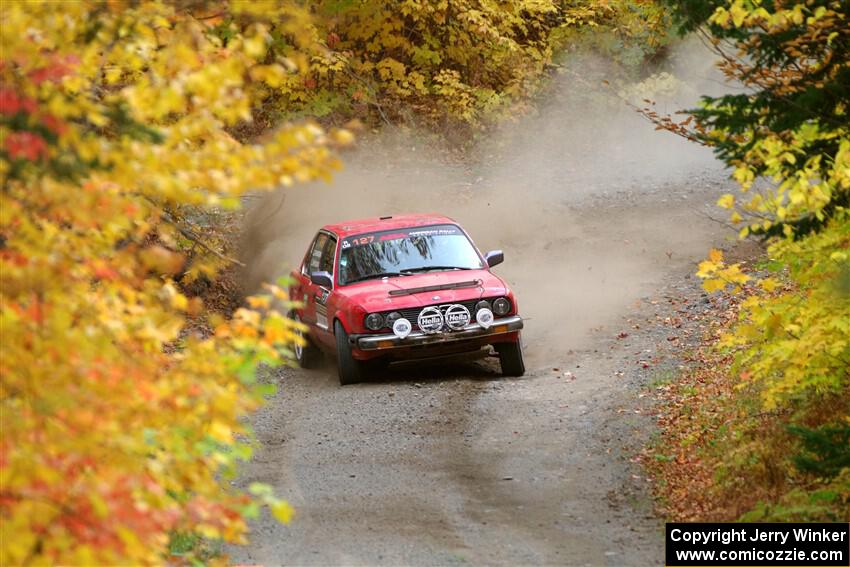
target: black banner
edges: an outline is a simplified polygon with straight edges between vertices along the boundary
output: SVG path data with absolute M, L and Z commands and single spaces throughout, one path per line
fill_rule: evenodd
M 767 567 L 777 566 L 838 567 L 850 565 L 850 524 L 844 523 L 666 523 L 666 566 L 671 567 L 725 566 L 746 567 L 750 566 Z

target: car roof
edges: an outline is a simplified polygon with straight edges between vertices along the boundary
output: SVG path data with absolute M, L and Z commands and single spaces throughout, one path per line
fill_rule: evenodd
M 458 224 L 449 217 L 437 214 L 403 214 L 397 215 L 351 220 L 338 223 L 325 225 L 322 229 L 334 233 L 341 238 L 353 235 L 372 232 L 438 224 Z

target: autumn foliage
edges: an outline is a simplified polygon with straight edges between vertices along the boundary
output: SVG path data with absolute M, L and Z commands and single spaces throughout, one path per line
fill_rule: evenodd
M 741 192 L 722 196 L 717 204 L 730 210 L 730 221 L 740 227 L 740 237 L 756 235 L 768 240 L 767 257 L 760 272 L 746 271 L 738 264 L 726 264 L 720 251 L 713 251 L 698 269 L 707 292 L 745 292 L 735 322 L 715 342 L 722 355 L 713 367 L 704 368 L 698 389 L 717 392 L 718 396 L 698 396 L 697 410 L 666 429 L 683 449 L 667 472 L 668 481 L 681 476 L 681 469 L 707 460 L 714 469 L 706 510 L 715 509 L 688 519 L 811 520 L 846 520 L 850 511 L 850 212 L 850 13 L 846 2 L 829 1 L 760 3 L 741 0 L 702 2 L 682 0 L 673 3 L 686 29 L 704 26 L 720 59 L 719 66 L 728 77 L 746 90 L 704 100 L 684 124 L 659 124 L 710 146 L 732 170 Z M 736 499 L 748 505 L 732 509 L 734 516 L 716 513 L 717 505 Z M 680 493 L 688 489 L 679 481 Z
M 318 48 L 308 57 L 302 73 L 280 76 L 262 111 L 262 115 L 310 116 L 340 119 L 359 117 L 392 124 L 417 122 L 431 127 L 448 126 L 474 129 L 523 110 L 546 77 L 546 71 L 556 63 L 558 52 L 582 43 L 582 38 L 591 33 L 594 46 L 627 63 L 638 63 L 656 54 L 667 41 L 669 13 L 655 0 L 577 1 L 549 0 L 515 0 L 508 2 L 482 2 L 478 0 L 425 1 L 390 1 L 321 0 L 311 3 L 312 20 L 306 25 Z M 238 20 L 222 19 L 215 31 L 224 37 L 241 28 Z M 287 55 L 292 47 L 272 30 L 272 53 Z
M 337 165 L 326 143 L 347 138 L 344 132 L 330 137 L 315 125 L 282 126 L 262 146 L 235 139 L 229 131 L 251 118 L 252 105 L 261 99 L 270 79 L 294 61 L 267 61 L 270 21 L 298 42 L 300 10 L 270 4 L 236 3 L 226 8 L 249 23 L 224 46 L 200 14 L 161 2 L 23 2 L 2 4 L 0 78 L 0 248 L 2 348 L 0 426 L 0 564 L 46 563 L 79 565 L 160 562 L 173 534 L 192 534 L 235 542 L 244 541 L 245 520 L 266 504 L 284 521 L 291 515 L 288 506 L 261 486 L 252 486 L 250 495 L 228 489 L 236 462 L 250 457 L 252 437 L 242 417 L 256 407 L 268 390 L 255 381 L 257 363 L 285 361 L 295 337 L 282 290 L 269 286 L 270 297 L 252 298 L 249 305 L 263 310 L 239 309 L 229 321 L 207 317 L 201 299 L 182 292 L 187 280 L 215 273 L 225 260 L 209 252 L 185 258 L 186 234 L 168 213 L 182 208 L 237 207 L 243 192 L 327 175 Z

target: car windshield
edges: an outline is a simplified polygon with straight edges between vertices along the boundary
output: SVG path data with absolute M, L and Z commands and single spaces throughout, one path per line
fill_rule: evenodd
M 403 276 L 421 272 L 478 269 L 484 267 L 481 258 L 463 231 L 455 225 L 434 225 L 422 227 L 408 228 L 355 235 L 343 239 L 339 263 L 339 281 L 341 285 L 388 276 Z

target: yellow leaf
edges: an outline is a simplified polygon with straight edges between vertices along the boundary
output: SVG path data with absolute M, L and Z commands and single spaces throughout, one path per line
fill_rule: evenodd
M 227 443 L 232 441 L 233 437 L 231 428 L 226 424 L 218 420 L 214 420 L 209 427 L 209 432 L 210 436 L 217 440 Z
M 246 299 L 249 305 L 252 309 L 268 309 L 272 299 L 268 296 L 250 296 Z
M 759 281 L 759 283 L 762 289 L 769 293 L 774 291 L 778 287 L 779 283 L 772 278 L 767 278 Z
M 718 266 L 713 262 L 709 260 L 705 260 L 700 263 L 696 275 L 701 278 L 705 278 L 709 277 L 714 274 L 717 270 Z
M 721 250 L 715 249 L 711 249 L 709 252 L 709 257 L 710 261 L 716 264 L 723 262 L 723 254 Z
M 710 293 L 721 290 L 726 286 L 726 282 L 720 279 L 706 279 L 702 285 L 705 290 Z
M 354 135 L 349 131 L 345 129 L 335 129 L 331 134 L 333 139 L 335 143 L 341 146 L 348 146 L 354 142 Z
M 211 539 L 215 539 L 220 538 L 220 530 L 216 527 L 209 524 L 200 524 L 197 528 L 198 533 L 199 533 L 206 538 Z
M 726 209 L 731 209 L 735 203 L 735 199 L 734 195 L 727 193 L 722 196 L 718 199 L 717 204 L 719 206 Z
M 294 509 L 286 501 L 280 500 L 270 503 L 270 509 L 274 518 L 275 518 L 282 523 L 287 524 L 289 523 L 294 515 Z
M 175 293 L 171 298 L 171 306 L 180 311 L 186 311 L 188 306 L 188 300 L 186 296 L 181 293 Z

